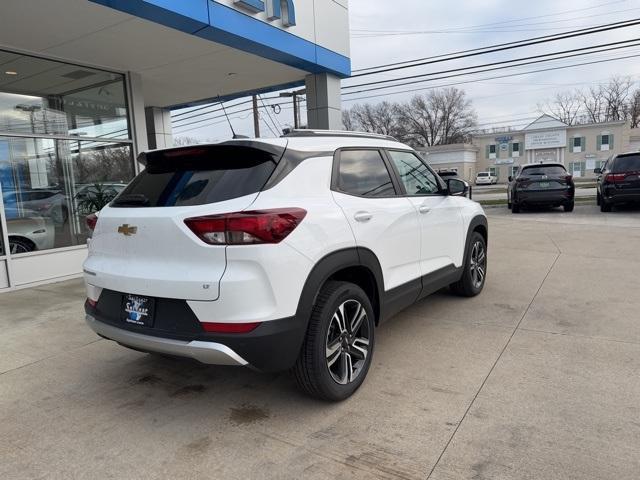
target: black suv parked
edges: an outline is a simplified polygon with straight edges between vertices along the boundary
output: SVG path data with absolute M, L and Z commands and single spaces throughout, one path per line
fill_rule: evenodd
M 574 208 L 575 187 L 572 176 L 568 173 L 563 165 L 559 163 L 540 163 L 523 165 L 519 167 L 514 176 L 509 176 L 508 195 L 508 207 L 515 213 L 519 213 L 520 209 L 529 206 L 549 206 L 554 207 L 563 206 L 566 212 L 571 212 Z
M 610 212 L 613 206 L 621 203 L 640 202 L 640 152 L 617 155 L 608 160 L 601 169 L 595 169 L 594 173 L 599 174 L 597 181 L 597 202 L 600 207 L 602 212 Z

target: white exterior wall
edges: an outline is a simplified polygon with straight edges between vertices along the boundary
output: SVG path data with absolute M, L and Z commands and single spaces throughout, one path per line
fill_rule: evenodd
M 234 0 L 215 0 L 216 2 L 243 12 L 272 25 L 283 29 L 292 34 L 345 56 L 349 57 L 350 51 L 348 0 L 294 0 L 296 12 L 296 26 L 285 27 L 280 18 L 269 22 L 267 12 L 253 13 L 237 4 Z

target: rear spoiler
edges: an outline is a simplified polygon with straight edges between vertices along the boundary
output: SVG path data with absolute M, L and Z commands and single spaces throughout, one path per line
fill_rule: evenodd
M 233 158 L 239 155 L 255 157 L 257 162 L 271 161 L 278 164 L 284 153 L 286 148 L 262 142 L 247 140 L 236 140 L 215 144 L 195 145 L 143 152 L 139 154 L 137 160 L 147 168 L 165 169 L 169 168 L 174 169 L 178 166 L 188 169 L 198 170 L 205 169 L 213 162 L 229 162 L 229 168 L 233 168 Z

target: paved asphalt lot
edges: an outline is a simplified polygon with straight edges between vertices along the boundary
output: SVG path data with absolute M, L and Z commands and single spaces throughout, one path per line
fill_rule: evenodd
M 573 214 L 557 211 L 511 215 L 506 208 L 490 208 L 490 276 L 484 293 L 475 299 L 461 299 L 442 292 L 405 312 L 378 330 L 374 365 L 365 384 L 353 398 L 341 404 L 321 403 L 300 395 L 287 375 L 263 375 L 247 370 L 203 366 L 189 361 L 153 358 L 98 339 L 83 323 L 81 282 L 75 281 L 0 295 L 0 479 L 146 478 L 274 479 L 638 479 L 640 467 L 640 210 L 602 214 L 593 206 L 578 206 Z

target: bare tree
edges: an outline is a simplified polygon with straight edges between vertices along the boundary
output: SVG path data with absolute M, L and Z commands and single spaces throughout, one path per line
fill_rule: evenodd
M 409 102 L 396 106 L 398 121 L 403 131 L 400 136 L 402 140 L 414 146 L 430 146 L 457 143 L 461 143 L 467 140 L 473 127 L 477 124 L 477 117 L 470 100 L 466 99 L 465 91 L 453 88 L 438 90 L 431 90 L 428 94 L 415 96 Z
M 587 89 L 563 92 L 558 94 L 551 100 L 537 107 L 541 112 L 552 116 L 570 125 L 626 120 L 630 118 L 633 101 L 632 90 L 634 83 L 630 77 L 614 76 L 605 84 L 591 87 Z
M 550 101 L 538 105 L 538 110 L 542 113 L 553 117 L 569 125 L 573 125 L 577 123 L 579 119 L 580 112 L 582 108 L 582 99 L 579 92 L 572 92 L 568 91 L 559 93 Z
M 397 136 L 402 136 L 403 132 L 398 122 L 398 117 L 395 105 L 385 101 L 375 105 L 368 104 L 360 105 L 354 105 L 351 109 L 343 111 L 343 124 L 347 130 L 355 130 L 386 135 Z
M 194 137 L 184 136 L 178 136 L 173 138 L 173 145 L 176 147 L 181 146 L 185 146 L 194 145 L 202 142 L 200 140 Z
M 629 117 L 631 128 L 640 128 L 640 87 L 634 91 L 629 102 Z
M 627 120 L 629 111 L 629 103 L 633 82 L 630 77 L 616 77 L 611 78 L 608 84 L 604 86 L 603 91 L 605 114 L 606 121 L 612 121 Z

